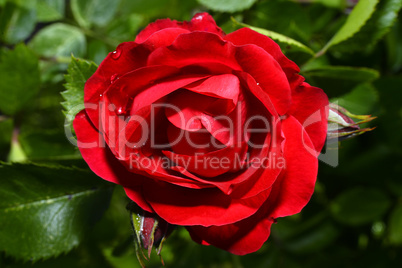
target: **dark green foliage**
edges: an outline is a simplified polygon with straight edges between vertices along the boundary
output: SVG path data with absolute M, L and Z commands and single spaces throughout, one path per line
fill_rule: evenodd
M 0 193 L 2 197 L 0 201 L 0 237 L 1 243 L 0 250 L 11 256 L 27 260 L 35 261 L 52 257 L 68 251 L 77 246 L 108 206 L 112 189 L 111 185 L 98 179 L 95 175 L 86 170 L 29 164 L 2 164 L 0 168 L 2 176 L 0 183 Z
M 26 107 L 24 106 L 30 106 L 29 101 L 38 93 L 40 84 L 40 75 L 38 65 L 38 59 L 34 53 L 23 44 L 19 44 L 13 50 L 5 49 L 2 50 L 0 56 L 0 111 L 5 114 L 9 115 L 13 115 Z
M 77 113 L 85 107 L 83 106 L 84 100 L 84 87 L 86 80 L 97 70 L 97 65 L 92 62 L 87 61 L 78 59 L 73 56 L 71 59 L 71 62 L 68 69 L 68 73 L 65 77 L 67 83 L 65 84 L 66 90 L 61 93 L 65 100 L 62 104 L 65 109 L 66 116 L 69 121 L 72 121 Z

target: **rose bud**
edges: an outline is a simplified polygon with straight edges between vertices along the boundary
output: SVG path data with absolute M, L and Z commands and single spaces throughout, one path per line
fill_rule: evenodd
M 147 259 L 143 252 L 143 249 L 147 250 L 148 254 L 148 258 L 150 258 L 152 249 L 154 246 L 159 256 L 161 252 L 162 246 L 164 241 L 170 234 L 173 231 L 174 227 L 156 215 L 145 211 L 138 207 L 134 202 L 130 202 L 127 206 L 128 211 L 129 210 L 131 219 L 131 223 L 134 233 L 134 239 L 136 254 L 139 261 L 143 268 L 145 267 L 143 259 Z M 163 263 L 162 257 L 161 259 L 162 263 Z
M 369 131 L 373 130 L 375 128 L 367 128 L 361 129 L 359 125 L 371 121 L 376 118 L 369 115 L 354 115 L 344 108 L 334 103 L 330 103 L 329 107 L 328 126 L 328 132 L 327 134 L 329 143 L 336 142 L 346 140 Z M 361 121 L 355 122 L 352 118 L 360 120 Z
M 318 157 L 327 137 L 328 96 L 320 89 L 309 85 L 299 73 L 299 67 L 282 53 L 281 48 L 271 39 L 248 28 L 243 28 L 226 35 L 208 13 L 195 14 L 191 21 L 180 22 L 168 19 L 162 19 L 150 24 L 138 34 L 134 41 L 122 43 L 106 57 L 84 86 L 85 109 L 76 115 L 73 124 L 82 156 L 92 170 L 103 179 L 123 186 L 128 197 L 143 210 L 172 225 L 185 226 L 194 241 L 204 245 L 212 245 L 235 254 L 242 255 L 257 251 L 269 237 L 271 226 L 277 218 L 299 213 L 312 197 L 318 170 Z

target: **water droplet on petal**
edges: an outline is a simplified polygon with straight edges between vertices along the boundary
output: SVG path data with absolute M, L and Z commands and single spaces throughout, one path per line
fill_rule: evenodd
M 198 15 L 192 18 L 194 19 L 191 20 L 199 21 L 203 20 L 204 16 L 201 14 Z
M 114 83 L 118 78 L 119 80 L 118 74 L 113 74 L 110 79 L 111 83 Z
M 259 84 L 261 83 L 257 83 L 257 86 L 261 85 Z
M 128 103 L 127 103 L 123 104 L 124 105 L 118 107 L 116 110 L 116 114 L 120 116 L 120 115 L 124 115 L 125 116 L 128 112 L 129 110 L 127 109 Z
M 112 58 L 116 60 L 120 57 L 121 53 L 121 50 L 120 49 L 116 49 L 116 50 L 112 52 Z
M 124 111 L 123 107 L 119 107 L 116 112 L 117 112 L 118 115 L 120 115 L 124 113 Z

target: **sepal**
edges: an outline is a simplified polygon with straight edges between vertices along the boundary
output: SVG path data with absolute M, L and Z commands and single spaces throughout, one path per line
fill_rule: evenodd
M 360 128 L 360 125 L 371 121 L 377 118 L 370 115 L 356 115 L 351 113 L 344 108 L 334 103 L 329 103 L 329 109 L 328 124 L 327 137 L 329 142 L 333 142 L 346 140 L 372 130 L 376 128 Z M 358 120 L 356 122 L 352 119 Z
M 157 255 L 160 256 L 163 265 L 163 260 L 161 256 L 162 245 L 165 240 L 170 234 L 174 230 L 174 226 L 168 223 L 159 217 L 155 214 L 145 211 L 138 206 L 133 202 L 131 202 L 126 206 L 130 213 L 130 219 L 134 234 L 134 242 L 136 254 L 137 258 L 140 263 L 142 267 L 145 267 L 145 261 L 149 259 L 151 256 L 152 249 L 155 248 Z M 144 254 L 145 249 L 148 255 Z

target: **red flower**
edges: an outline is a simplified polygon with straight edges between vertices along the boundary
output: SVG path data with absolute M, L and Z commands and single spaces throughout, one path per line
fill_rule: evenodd
M 328 99 L 321 89 L 309 86 L 299 74 L 299 67 L 283 55 L 278 45 L 269 38 L 247 28 L 225 35 L 210 15 L 201 12 L 188 22 L 159 20 L 149 25 L 131 42 L 123 43 L 103 61 L 96 72 L 85 84 L 85 109 L 75 117 L 74 126 L 83 158 L 95 173 L 104 179 L 123 186 L 128 196 L 144 210 L 156 214 L 170 224 L 186 226 L 194 240 L 205 245 L 212 245 L 239 255 L 257 251 L 267 239 L 274 219 L 298 213 L 308 202 L 314 190 L 318 163 L 317 157 L 326 139 Z

